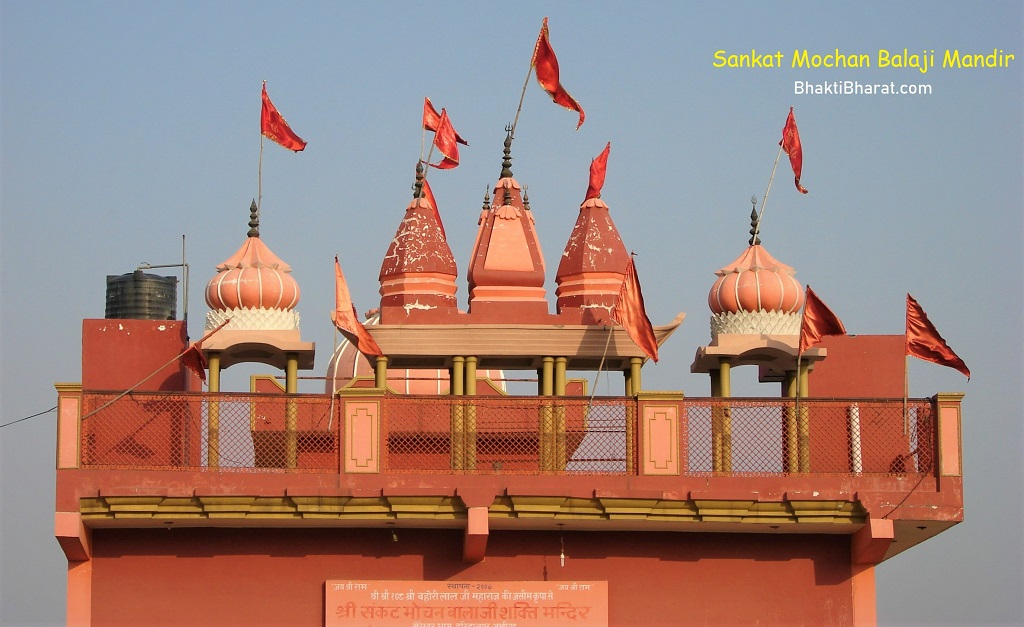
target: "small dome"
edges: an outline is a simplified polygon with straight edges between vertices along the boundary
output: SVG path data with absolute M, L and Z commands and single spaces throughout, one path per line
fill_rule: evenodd
M 803 305 L 804 297 L 802 285 L 794 278 L 794 269 L 776 260 L 758 243 L 749 246 L 737 260 L 716 272 L 719 277 L 709 292 L 708 300 L 710 308 L 714 314 L 764 311 L 790 314 L 799 312 Z
M 240 249 L 231 257 L 216 267 L 218 273 L 207 284 L 205 296 L 207 304 L 211 309 L 223 311 L 238 309 L 271 309 L 292 310 L 297 305 L 300 295 L 299 285 L 291 275 L 291 268 L 270 251 L 258 236 L 250 236 Z

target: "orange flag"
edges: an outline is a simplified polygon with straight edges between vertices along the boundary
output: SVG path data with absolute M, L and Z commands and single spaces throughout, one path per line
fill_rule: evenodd
M 806 195 L 809 191 L 800 184 L 800 180 L 802 173 L 802 146 L 793 111 L 792 106 L 782 133 L 782 139 L 779 144 L 789 157 L 790 161 L 795 177 L 795 183 L 797 190 Z
M 358 319 L 351 297 L 336 255 L 335 262 L 336 286 L 336 304 L 335 311 L 331 313 L 331 318 L 336 327 L 356 348 L 360 352 L 368 356 L 382 356 L 383 352 Z
M 590 178 L 585 200 L 593 198 L 599 198 L 605 181 L 607 166 L 607 162 L 610 150 L 610 143 L 609 141 L 600 155 L 592 160 L 590 168 Z
M 965 375 L 969 380 L 971 375 L 970 371 L 963 360 L 947 345 L 916 300 L 908 294 L 907 299 L 906 326 L 906 354 L 917 358 L 953 368 Z
M 808 285 L 806 289 L 805 304 L 801 324 L 798 353 L 802 353 L 821 342 L 823 337 L 829 335 L 846 335 L 846 330 L 840 319 L 822 302 Z
M 307 143 L 296 135 L 270 100 L 266 90 L 266 85 L 264 80 L 262 92 L 261 129 L 263 135 L 282 146 L 296 152 L 301 151 L 306 147 Z
M 206 358 L 202 351 L 202 344 L 214 334 L 224 328 L 230 321 L 230 318 L 205 335 L 182 353 L 181 358 L 185 366 L 194 372 L 201 380 L 204 384 L 206 381 L 206 370 L 208 366 Z
M 537 79 L 540 85 L 551 97 L 556 104 L 579 113 L 578 130 L 583 123 L 585 118 L 584 111 L 577 101 L 560 84 L 558 61 L 550 44 L 547 17 L 545 17 L 535 47 L 530 66 L 535 67 Z
M 451 169 L 459 166 L 459 157 L 457 143 L 457 134 L 454 129 L 447 114 L 445 109 L 442 110 L 433 142 L 443 156 L 443 160 L 436 164 L 429 164 L 433 167 L 440 169 Z
M 424 101 L 423 121 L 422 124 L 423 129 L 437 133 L 440 121 L 440 116 L 432 104 L 429 98 L 425 96 Z M 455 136 L 456 142 L 467 146 L 469 145 L 456 131 Z
M 611 312 L 612 318 L 615 322 L 623 326 L 633 341 L 645 354 L 656 362 L 658 361 L 658 346 L 651 323 L 646 313 L 641 289 L 633 259 L 631 255 L 627 265 L 624 280 L 616 303 Z

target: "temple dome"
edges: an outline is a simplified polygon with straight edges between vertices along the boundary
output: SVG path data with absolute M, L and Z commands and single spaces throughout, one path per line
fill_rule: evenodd
M 709 306 L 714 314 L 746 312 L 777 312 L 789 314 L 800 311 L 804 301 L 803 287 L 794 277 L 795 272 L 793 268 L 778 261 L 758 243 L 748 247 L 738 259 L 716 272 L 718 278 L 710 290 L 708 297 Z
M 718 278 L 709 292 L 708 301 L 712 314 L 710 324 L 713 339 L 722 334 L 773 335 L 798 335 L 800 328 L 801 312 L 804 302 L 803 286 L 795 278 L 795 269 L 778 261 L 761 245 L 759 237 L 759 215 L 752 208 L 750 238 L 747 249 L 734 261 L 716 272 Z
M 250 227 L 246 241 L 234 254 L 216 267 L 217 273 L 207 284 L 205 291 L 205 300 L 210 309 L 207 315 L 207 328 L 212 329 L 226 321 L 230 321 L 228 328 L 236 330 L 246 329 L 257 330 L 298 330 L 298 312 L 294 311 L 300 297 L 300 290 L 297 282 L 291 274 L 291 267 L 275 255 L 259 237 L 258 210 L 254 201 L 250 208 Z
M 249 237 L 240 249 L 231 257 L 216 267 L 218 272 L 208 283 L 206 289 L 206 301 L 210 308 L 221 311 L 240 308 L 257 309 L 274 309 L 293 310 L 297 304 L 300 296 L 299 286 L 291 274 L 291 267 L 272 253 L 259 237 Z

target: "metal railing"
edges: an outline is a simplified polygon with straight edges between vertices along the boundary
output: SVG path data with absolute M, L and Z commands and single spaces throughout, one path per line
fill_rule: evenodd
M 374 398 L 381 401 L 380 425 L 382 472 L 397 473 L 637 475 L 641 450 L 640 415 L 645 401 L 632 398 L 509 397 L 420 397 L 389 395 Z M 343 398 L 315 395 L 172 393 L 88 393 L 83 394 L 80 448 L 81 468 L 340 473 Z M 936 416 L 931 400 L 875 399 L 826 400 L 691 398 L 667 401 L 678 408 L 680 467 L 683 475 L 772 476 L 799 474 L 834 475 L 883 475 L 934 474 L 936 447 Z

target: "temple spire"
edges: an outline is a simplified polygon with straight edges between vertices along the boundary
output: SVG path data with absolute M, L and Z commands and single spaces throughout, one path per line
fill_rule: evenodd
M 246 236 L 259 238 L 259 226 L 258 207 L 254 198 L 250 207 L 250 220 L 248 224 L 250 228 Z
M 424 170 L 422 161 L 418 161 L 416 168 L 416 173 L 415 182 L 413 186 L 413 198 L 416 199 L 426 197 L 423 189 L 424 185 Z
M 512 159 L 511 155 L 512 133 L 512 126 L 506 126 L 506 137 L 504 144 L 502 167 L 501 173 L 499 178 L 512 178 L 513 174 L 511 170 L 511 165 Z
M 752 209 L 750 217 L 751 221 L 751 227 L 749 232 L 751 236 L 747 243 L 751 246 L 758 245 L 760 244 L 759 233 L 759 218 L 756 209 L 756 202 L 757 204 L 756 196 L 751 196 Z

